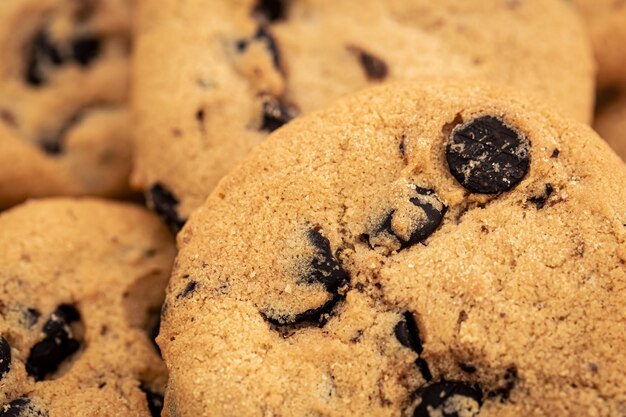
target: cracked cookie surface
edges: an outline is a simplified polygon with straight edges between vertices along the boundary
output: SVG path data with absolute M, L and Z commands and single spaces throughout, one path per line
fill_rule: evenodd
M 459 76 L 483 79 L 536 94 L 571 116 L 588 122 L 591 115 L 594 76 L 591 49 L 581 21 L 574 11 L 560 0 L 499 0 L 443 1 L 418 0 L 360 1 L 358 7 L 350 0 L 217 0 L 209 7 L 202 0 L 157 2 L 146 0 L 139 3 L 135 66 L 134 110 L 137 115 L 137 150 L 133 180 L 134 187 L 147 191 L 149 201 L 155 188 L 166 190 L 176 203 L 160 208 L 158 195 L 152 205 L 173 225 L 179 224 L 201 205 L 223 175 L 235 166 L 264 137 L 299 115 L 307 113 L 344 94 L 388 80 L 418 79 L 425 76 Z
M 174 247 L 171 236 L 155 215 L 137 207 L 95 200 L 50 199 L 30 202 L 0 214 L 0 256 L 2 267 L 0 273 L 0 417 L 125 416 L 142 417 L 159 416 L 166 374 L 156 346 L 152 344 L 149 330 L 159 311 L 174 255 Z
M 0 50 L 4 51 L 0 66 L 0 208 L 5 208 L 31 197 L 85 195 L 120 196 L 128 193 L 128 179 L 131 161 L 129 112 L 126 104 L 129 72 L 131 0 L 8 0 L 0 3 Z
M 463 82 L 425 82 L 373 88 L 341 100 L 323 110 L 295 120 L 259 145 L 217 188 L 177 236 L 180 250 L 167 292 L 159 341 L 170 374 L 163 414 L 172 417 L 205 416 L 430 416 L 622 416 L 626 412 L 624 307 L 626 267 L 626 167 L 589 127 L 557 117 L 548 109 L 504 91 Z

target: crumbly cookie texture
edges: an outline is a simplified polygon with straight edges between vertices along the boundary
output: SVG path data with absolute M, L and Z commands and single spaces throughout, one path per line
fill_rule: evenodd
M 463 81 L 447 83 L 426 81 L 378 87 L 347 97 L 323 110 L 297 119 L 272 135 L 224 179 L 178 235 L 179 255 L 169 284 L 159 342 L 170 374 L 163 414 L 171 417 L 206 416 L 448 416 L 623 416 L 626 412 L 624 299 L 626 295 L 626 166 L 588 126 L 556 117 L 552 110 L 516 97 L 511 93 Z
M 626 163 L 626 92 L 623 92 L 621 96 L 604 108 L 601 108 L 599 113 L 594 122 L 594 128 L 609 144 Z
M 29 202 L 0 214 L 0 410 L 1 417 L 126 416 L 139 417 L 160 416 L 166 373 L 151 332 L 157 324 L 158 314 L 175 251 L 171 236 L 156 216 L 138 207 L 95 200 L 52 199 Z
M 137 143 L 136 164 L 132 180 L 135 187 L 145 190 L 153 206 L 177 230 L 193 209 L 200 206 L 220 179 L 269 133 L 295 117 L 320 107 L 342 95 L 383 81 L 413 79 L 429 76 L 462 76 L 471 79 L 484 79 L 535 94 L 571 116 L 589 122 L 591 117 L 594 71 L 591 47 L 581 20 L 571 7 L 558 0 L 496 0 L 442 1 L 418 0 L 360 1 L 357 8 L 353 0 L 216 0 L 208 7 L 204 1 L 147 1 L 140 1 L 137 21 L 134 97 Z
M 626 49 L 626 6 L 626 2 L 621 0 L 573 0 L 586 21 L 593 46 L 598 66 L 598 82 L 601 88 L 618 84 L 626 85 Z
M 127 193 L 131 162 L 130 123 L 126 101 L 129 73 L 131 0 L 8 0 L 0 2 L 0 48 L 4 57 L 0 62 L 0 208 L 5 208 L 31 197 L 81 195 L 119 196 Z

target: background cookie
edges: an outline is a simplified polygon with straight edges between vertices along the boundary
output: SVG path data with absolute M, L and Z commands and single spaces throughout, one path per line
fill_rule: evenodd
M 139 208 L 93 200 L 58 199 L 31 202 L 0 214 L 0 417 L 120 416 L 158 416 L 166 374 L 155 345 L 151 343 L 149 332 L 155 324 L 174 254 L 171 237 L 155 216 Z
M 471 78 L 486 78 L 497 83 L 516 86 L 529 93 L 535 93 L 572 116 L 584 121 L 590 120 L 593 91 L 593 68 L 591 50 L 583 26 L 572 8 L 557 0 L 513 1 L 509 0 L 433 1 L 425 0 L 361 1 L 357 8 L 352 0 L 261 0 L 213 1 L 210 8 L 201 0 L 181 1 L 140 1 L 134 71 L 134 108 L 137 118 L 137 154 L 133 181 L 135 186 L 146 191 L 155 208 L 176 228 L 202 203 L 221 177 L 269 133 L 299 114 L 306 113 L 345 93 L 387 80 L 453 75 Z
M 601 109 L 594 123 L 594 127 L 597 131 L 621 157 L 626 162 L 626 94 L 622 94 L 622 96 L 608 106 Z
M 422 83 L 375 88 L 341 100 L 324 110 L 297 119 L 258 146 L 242 164 L 222 180 L 201 209 L 196 211 L 178 237 L 180 250 L 168 289 L 159 343 L 170 372 L 165 415 L 176 416 L 488 416 L 620 416 L 626 412 L 624 306 L 626 274 L 626 168 L 588 126 L 560 119 L 537 104 L 526 104 L 510 94 L 469 84 Z
M 601 88 L 617 84 L 626 84 L 626 41 L 626 2 L 619 0 L 573 0 L 580 10 L 587 23 L 598 65 L 598 81 Z
M 129 134 L 130 122 L 125 102 L 128 88 L 128 56 L 130 48 L 130 0 L 9 0 L 0 2 L 0 50 L 4 51 L 0 66 L 0 209 L 32 197 L 59 195 L 120 195 L 127 192 L 131 159 Z

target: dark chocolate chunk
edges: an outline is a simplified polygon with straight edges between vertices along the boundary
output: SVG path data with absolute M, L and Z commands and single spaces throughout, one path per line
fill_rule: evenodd
M 421 356 L 423 349 L 418 327 L 413 315 L 409 312 L 405 312 L 402 319 L 397 323 L 394 329 L 394 333 L 399 342 L 404 346 L 416 352 L 419 356 L 416 363 L 423 377 L 427 381 L 432 380 L 432 374 L 426 361 Z
M 0 380 L 9 372 L 11 364 L 12 356 L 11 351 L 11 347 L 8 341 L 4 337 L 0 336 Z
M 292 315 L 269 315 L 265 313 L 261 313 L 266 320 L 274 325 L 281 326 L 305 323 L 313 323 L 323 327 L 334 308 L 343 297 L 339 293 L 339 289 L 349 282 L 349 275 L 343 268 L 340 263 L 332 253 L 329 240 L 320 233 L 319 229 L 310 229 L 307 234 L 308 239 L 311 244 L 316 250 L 310 262 L 309 268 L 306 275 L 299 278 L 298 284 L 303 285 L 322 284 L 324 288 L 329 294 L 329 299 L 320 306 Z
M 471 374 L 476 372 L 477 370 L 477 369 L 474 365 L 466 363 L 460 363 L 459 366 L 464 372 L 469 373 Z
M 141 390 L 145 393 L 148 406 L 150 412 L 153 417 L 157 417 L 161 416 L 161 412 L 163 408 L 164 399 L 162 394 L 153 391 L 144 385 L 142 385 Z
M 22 319 L 21 317 L 20 323 L 24 325 L 25 327 L 30 328 L 36 324 L 40 318 L 41 314 L 37 309 L 33 308 L 21 308 L 22 315 Z
M 431 411 L 438 410 L 440 416 L 445 417 L 477 416 L 482 405 L 482 391 L 477 387 L 472 387 L 464 382 L 444 381 L 440 381 L 421 388 L 416 391 L 416 397 L 421 399 L 413 414 L 413 417 L 431 417 Z
M 29 399 L 25 397 L 21 397 L 12 401 L 8 404 L 0 407 L 0 417 L 46 417 L 47 413 L 35 407 Z
M 64 145 L 65 139 L 69 131 L 82 121 L 89 110 L 96 106 L 89 106 L 88 108 L 84 108 L 78 111 L 71 117 L 67 121 L 58 131 L 53 134 L 45 136 L 39 140 L 39 145 L 43 151 L 52 156 L 62 154 L 64 150 Z
M 400 250 L 424 241 L 439 227 L 447 210 L 447 208 L 439 199 L 433 190 L 415 187 L 416 194 L 418 195 L 409 199 L 412 204 L 423 211 L 423 215 L 421 220 L 412 225 L 412 229 L 409 236 L 403 236 L 393 228 L 393 222 L 396 210 L 389 212 L 373 235 L 369 237 L 371 247 L 376 245 L 373 238 L 382 233 L 385 233 L 395 237 L 398 241 L 400 245 Z
M 517 368 L 513 366 L 506 370 L 502 381 L 499 387 L 491 391 L 487 394 L 489 398 L 499 398 L 503 402 L 508 400 L 510 396 L 512 390 L 514 389 L 518 379 L 518 375 Z
M 286 6 L 287 0 L 258 0 L 256 5 L 253 10 L 253 14 L 261 19 L 261 20 L 271 22 L 279 20 L 286 18 Z
M 509 190 L 519 183 L 528 170 L 530 162 L 530 143 L 524 136 L 515 131 L 498 118 L 491 116 L 482 116 L 457 127 L 451 133 L 446 151 L 446 156 L 450 171 L 456 180 L 467 189 L 474 193 L 489 194 L 498 194 Z
M 265 96 L 263 103 L 263 112 L 261 130 L 269 132 L 272 132 L 286 124 L 297 115 L 297 110 L 292 106 L 282 102 L 281 100 L 271 96 Z
M 544 193 L 540 195 L 531 197 L 529 201 L 536 205 L 537 210 L 544 208 L 547 201 L 552 194 L 553 194 L 554 190 L 553 186 L 551 184 L 547 183 L 545 186 Z
M 308 323 L 315 324 L 322 328 L 326 323 L 329 316 L 336 305 L 342 298 L 342 297 L 334 293 L 329 300 L 319 307 L 307 310 L 305 312 L 299 313 L 294 316 L 270 316 L 262 312 L 263 317 L 269 322 L 277 326 L 285 326 L 297 324 Z
M 281 70 L 281 57 L 277 43 L 275 39 L 271 34 L 268 29 L 268 28 L 262 25 L 259 28 L 254 37 L 257 40 L 264 40 L 270 53 L 272 57 L 272 60 L 276 69 Z
M 146 198 L 152 208 L 166 223 L 173 232 L 176 233 L 184 226 L 185 220 L 181 219 L 177 211 L 177 207 L 179 203 L 178 199 L 168 190 L 161 184 L 157 183 L 151 187 Z
M 97 58 L 101 51 L 101 40 L 94 36 L 86 36 L 74 39 L 71 43 L 71 51 L 73 60 L 83 67 L 89 66 L 93 60 Z
M 40 30 L 34 37 L 26 51 L 26 67 L 24 77 L 25 81 L 29 84 L 37 87 L 43 85 L 46 81 L 44 72 L 46 66 L 58 66 L 64 63 L 64 59 L 58 47 L 53 44 L 45 30 Z
M 44 379 L 48 374 L 57 370 L 63 361 L 64 361 L 76 352 L 80 346 L 80 341 L 74 338 L 70 324 L 80 320 L 80 314 L 74 307 L 67 305 L 62 305 L 54 311 L 44 325 L 43 330 L 45 337 L 31 348 L 26 364 L 26 369 L 29 375 L 33 376 L 38 381 Z
M 189 281 L 188 283 L 181 293 L 180 293 L 175 297 L 178 299 L 187 297 L 190 294 L 194 292 L 198 285 L 199 284 L 195 281 Z
M 349 276 L 332 253 L 329 240 L 321 234 L 319 230 L 315 229 L 311 229 L 308 233 L 308 238 L 311 244 L 316 248 L 316 252 L 311 261 L 309 274 L 301 279 L 308 284 L 320 283 L 323 284 L 327 291 L 332 293 L 336 293 L 340 287 L 346 284 L 349 280 Z
M 559 156 L 560 152 L 561 151 L 557 148 L 554 148 L 551 155 L 551 158 L 557 158 Z
M 356 55 L 368 79 L 372 81 L 382 81 L 388 76 L 388 69 L 387 65 L 383 60 L 360 48 L 353 46 L 347 48 Z

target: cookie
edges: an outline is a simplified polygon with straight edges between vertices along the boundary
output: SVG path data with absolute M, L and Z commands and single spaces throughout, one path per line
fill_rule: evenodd
M 0 274 L 0 417 L 120 416 L 147 417 L 160 415 L 166 372 L 150 333 L 156 322 L 174 255 L 174 246 L 169 233 L 156 216 L 137 207 L 95 200 L 50 199 L 30 202 L 0 214 L 0 256 L 2 267 Z
M 159 339 L 170 376 L 165 401 L 166 416 L 414 416 L 622 416 L 626 412 L 624 299 L 626 292 L 626 166 L 588 126 L 555 116 L 551 108 L 517 98 L 511 93 L 462 81 L 451 83 L 423 82 L 377 87 L 343 99 L 325 109 L 297 119 L 274 133 L 225 178 L 178 235 L 180 250 L 168 289 Z
M 590 121 L 594 78 L 592 52 L 581 21 L 571 7 L 558 0 L 511 0 L 431 1 L 425 0 L 361 1 L 356 8 L 352 0 L 216 0 L 209 7 L 201 0 L 171 1 L 140 1 L 137 20 L 134 99 L 137 144 L 136 163 L 132 181 L 134 186 L 145 191 L 154 208 L 173 226 L 182 224 L 194 208 L 200 206 L 220 179 L 266 136 L 295 117 L 317 108 L 344 94 L 386 81 L 418 78 L 426 76 L 485 78 L 500 84 L 515 86 L 527 92 L 536 94 L 572 116 L 584 121 Z
M 622 93 L 616 100 L 605 107 L 601 108 L 599 113 L 594 122 L 594 127 L 597 131 L 621 157 L 626 162 L 626 94 Z
M 126 97 L 128 88 L 130 40 L 130 0 L 9 0 L 0 3 L 0 44 L 4 55 L 0 65 L 0 208 L 5 208 L 31 197 L 63 195 L 89 195 L 120 196 L 128 193 L 128 178 L 131 164 L 130 121 Z
M 601 88 L 619 84 L 626 85 L 626 74 L 624 70 L 626 66 L 626 23 L 626 2 L 619 0 L 574 0 L 574 3 L 580 11 L 587 24 L 598 66 L 598 82 Z

